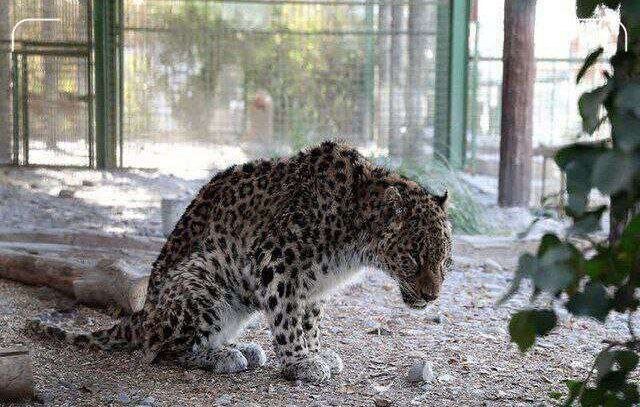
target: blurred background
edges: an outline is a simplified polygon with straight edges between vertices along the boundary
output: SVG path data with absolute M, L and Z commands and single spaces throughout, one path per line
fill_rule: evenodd
M 480 205 L 496 203 L 500 154 L 504 8 L 501 0 L 118 0 L 9 0 L 0 2 L 0 159 L 9 168 L 36 168 L 41 171 L 96 169 L 149 169 L 187 179 L 202 178 L 214 171 L 253 158 L 287 154 L 329 138 L 343 140 L 358 147 L 365 155 L 432 183 L 456 189 L 459 215 L 467 218 L 469 232 L 480 230 Z M 555 148 L 576 139 L 581 131 L 577 102 L 579 95 L 602 80 L 597 70 L 578 86 L 574 77 L 587 53 L 601 44 L 606 47 L 605 57 L 616 51 L 617 15 L 612 13 L 594 21 L 577 21 L 574 0 L 560 2 L 538 1 L 535 18 L 535 77 L 532 126 L 532 167 L 529 208 L 558 205 L 546 198 L 562 196 L 563 182 L 551 158 Z M 24 22 L 15 31 L 15 53 L 10 52 L 12 26 L 25 18 L 56 18 L 60 21 Z M 28 177 L 28 173 L 12 173 L 11 178 Z

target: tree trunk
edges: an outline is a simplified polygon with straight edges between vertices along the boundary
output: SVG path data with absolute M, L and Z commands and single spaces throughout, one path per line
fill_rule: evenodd
M 404 119 L 404 110 L 402 94 L 402 65 L 403 50 L 402 35 L 398 33 L 403 30 L 404 8 L 402 4 L 395 4 L 391 6 L 391 28 L 392 34 L 391 39 L 390 62 L 389 72 L 390 84 L 389 117 L 389 156 L 393 158 L 402 158 L 403 143 L 401 129 Z
M 8 46 L 0 48 L 0 164 L 11 162 L 12 131 L 11 120 L 10 73 L 10 55 L 8 51 Z M 10 32 L 11 26 L 9 9 L 12 2 L 6 1 L 0 1 L 0 39 L 7 40 L 10 38 Z
M 408 60 L 405 96 L 406 100 L 407 132 L 404 145 L 403 159 L 408 162 L 417 163 L 423 154 L 422 147 L 422 139 L 426 107 L 425 103 L 426 91 L 426 56 L 427 36 L 418 33 L 428 27 L 428 6 L 422 2 L 418 1 L 409 3 L 408 28 L 409 33 L 408 44 Z
M 640 22 L 633 19 L 625 12 L 628 8 L 637 6 L 630 4 L 637 0 L 622 2 L 620 14 L 622 23 L 625 27 L 628 34 L 628 51 L 625 50 L 625 32 L 621 27 L 618 38 L 616 55 L 611 61 L 614 68 L 613 80 L 617 87 L 625 86 L 630 83 L 640 83 Z M 612 244 L 618 241 L 632 217 L 640 213 L 640 191 L 636 191 L 634 195 L 626 191 L 611 196 L 609 240 Z M 612 136 L 614 147 L 617 141 L 615 122 L 612 126 Z M 635 201 L 635 205 L 628 204 Z
M 532 173 L 532 144 L 533 106 L 535 71 L 534 38 L 535 24 L 536 0 L 505 0 L 504 32 L 503 77 L 500 158 L 499 181 L 499 205 L 508 207 L 529 205 Z

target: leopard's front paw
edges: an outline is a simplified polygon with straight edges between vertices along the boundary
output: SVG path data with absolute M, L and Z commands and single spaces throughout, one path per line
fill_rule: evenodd
M 264 366 L 266 362 L 266 355 L 264 351 L 261 346 L 255 343 L 251 342 L 247 343 L 240 343 L 236 345 L 236 348 L 243 354 L 246 359 L 248 363 L 248 368 L 251 369 L 258 367 Z
M 343 361 L 339 355 L 334 351 L 330 349 L 324 349 L 320 350 L 318 354 L 322 359 L 330 368 L 331 375 L 335 375 L 341 373 L 344 367 Z
M 284 366 L 283 370 L 283 374 L 286 379 L 294 381 L 299 380 L 307 382 L 318 383 L 328 381 L 331 376 L 331 369 L 320 356 L 316 355 L 290 363 Z

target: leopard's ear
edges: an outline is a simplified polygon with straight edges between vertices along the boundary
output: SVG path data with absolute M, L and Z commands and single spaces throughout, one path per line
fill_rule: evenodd
M 447 210 L 449 205 L 449 201 L 450 201 L 448 192 L 446 189 L 444 192 L 441 196 L 435 195 L 434 198 L 436 202 L 443 210 Z

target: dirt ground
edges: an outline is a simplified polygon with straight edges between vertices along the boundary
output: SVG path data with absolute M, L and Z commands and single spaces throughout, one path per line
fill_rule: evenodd
M 396 288 L 389 279 L 377 272 L 366 272 L 362 279 L 332 295 L 323 326 L 324 344 L 340 352 L 346 368 L 338 377 L 323 385 L 289 383 L 280 378 L 265 324 L 259 321 L 247 328 L 245 337 L 262 344 L 270 357 L 267 365 L 257 370 L 233 375 L 218 375 L 198 370 L 186 370 L 166 362 L 149 366 L 141 364 L 139 353 L 109 353 L 72 347 L 60 342 L 32 337 L 23 331 L 24 321 L 45 308 L 69 309 L 74 304 L 49 289 L 31 287 L 0 280 L 0 347 L 18 343 L 25 344 L 32 350 L 38 401 L 27 405 L 75 406 L 143 405 L 152 406 L 440 406 L 482 406 L 550 405 L 554 401 L 548 394 L 553 390 L 563 390 L 562 379 L 585 374 L 599 345 L 599 335 L 617 336 L 624 332 L 624 320 L 615 317 L 606 327 L 561 315 L 561 326 L 529 353 L 523 355 L 509 342 L 506 330 L 509 314 L 527 300 L 522 295 L 500 308 L 493 307 L 510 280 L 516 252 L 533 244 L 515 243 L 504 238 L 468 239 L 460 237 L 456 247 L 456 263 L 444 286 L 439 302 L 421 311 L 413 311 L 403 306 Z M 406 379 L 410 366 L 421 358 L 433 364 L 435 379 L 429 383 L 412 384 Z M 105 315 L 81 306 L 76 317 L 80 327 L 95 328 L 111 320 Z
M 270 336 L 263 321 L 257 321 L 246 328 L 245 338 L 261 343 L 270 359 L 264 368 L 233 375 L 218 375 L 198 370 L 187 370 L 167 362 L 144 366 L 138 353 L 109 353 L 72 347 L 57 341 L 30 336 L 23 329 L 26 320 L 47 308 L 72 309 L 79 328 L 94 329 L 113 321 L 106 314 L 81 306 L 47 288 L 30 287 L 0 279 L 0 347 L 23 344 L 31 348 L 38 400 L 21 405 L 76 406 L 453 406 L 505 406 L 554 405 L 551 391 L 564 391 L 563 379 L 583 377 L 591 364 L 603 337 L 616 338 L 625 333 L 625 321 L 621 316 L 613 315 L 605 326 L 560 314 L 560 326 L 524 356 L 509 342 L 507 327 L 510 313 L 526 304 L 527 297 L 521 294 L 500 308 L 494 306 L 509 284 L 519 252 L 536 246 L 536 241 L 521 242 L 510 237 L 456 236 L 454 266 L 447 278 L 438 302 L 421 311 L 410 310 L 403 305 L 394 283 L 379 272 L 367 272 L 355 283 L 335 293 L 330 299 L 323 325 L 323 343 L 341 354 L 346 367 L 339 376 L 322 385 L 292 383 L 282 380 L 270 344 Z M 94 172 L 10 172 L 0 173 L 0 224 L 8 228 L 81 228 L 151 235 L 160 235 L 158 197 L 165 189 L 192 192 L 199 183 L 146 173 L 106 175 Z M 413 384 L 406 379 L 409 368 L 420 359 L 433 365 L 434 377 L 428 382 Z M 61 189 L 74 189 L 75 198 L 59 198 Z

